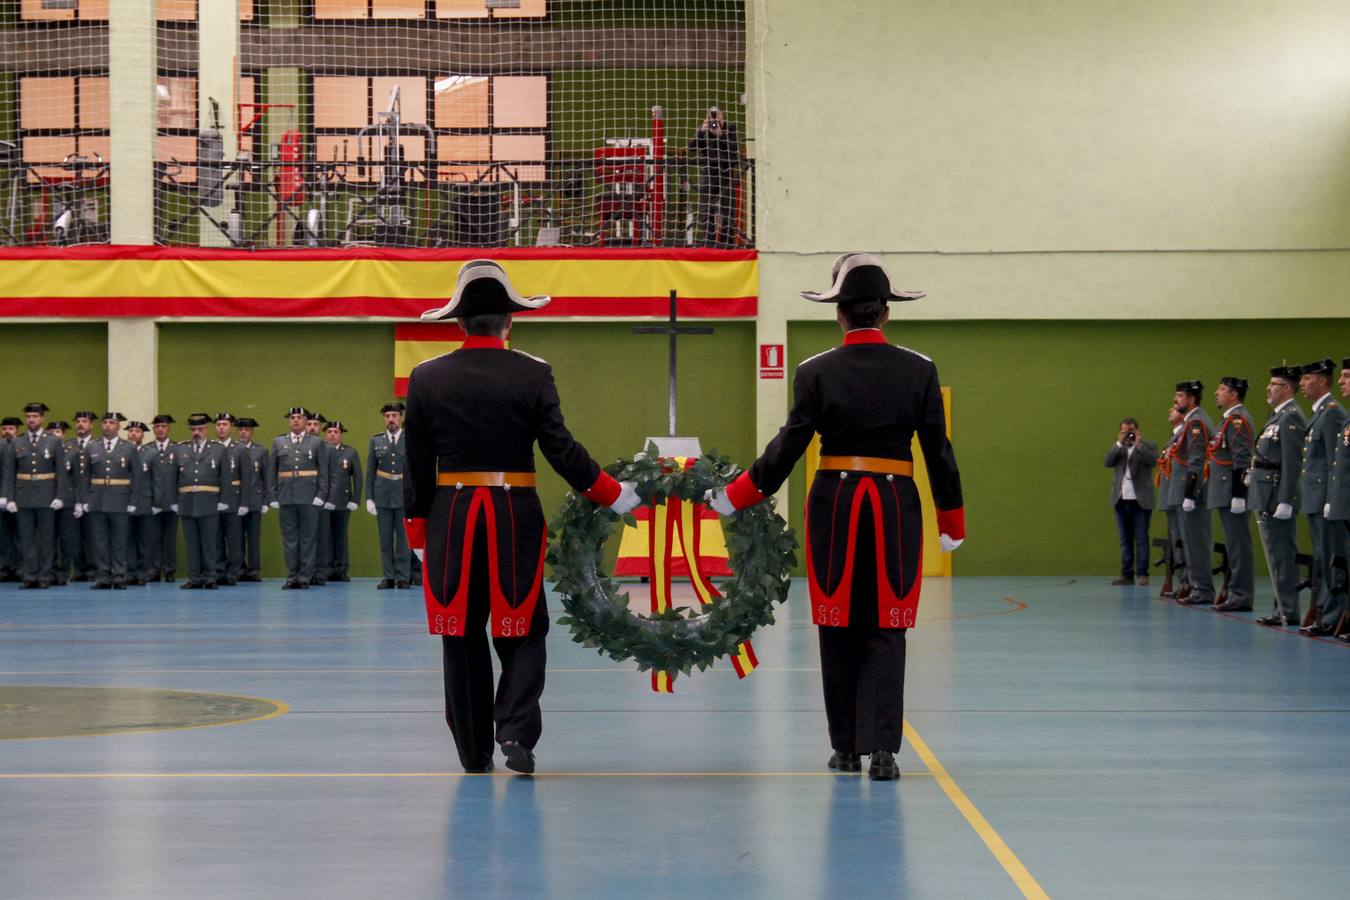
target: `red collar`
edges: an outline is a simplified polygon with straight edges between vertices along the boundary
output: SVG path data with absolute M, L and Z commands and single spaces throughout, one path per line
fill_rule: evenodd
M 843 346 L 862 344 L 886 344 L 887 342 L 881 329 L 875 328 L 862 328 L 849 331 L 844 335 Z
M 500 350 L 505 349 L 505 341 L 499 337 L 471 335 L 466 337 L 460 349 L 496 349 Z

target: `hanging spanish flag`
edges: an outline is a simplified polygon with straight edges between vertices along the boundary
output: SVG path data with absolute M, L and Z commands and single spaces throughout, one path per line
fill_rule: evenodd
M 413 369 L 420 363 L 459 349 L 466 337 L 459 325 L 454 323 L 418 324 L 400 324 L 395 326 L 394 371 L 394 397 L 406 397 L 408 380 Z
M 758 666 L 758 660 L 749 641 L 738 643 L 736 654 L 731 657 L 732 664 L 739 678 L 743 679 Z
M 660 693 L 675 693 L 673 688 L 675 676 L 668 672 L 660 670 L 652 670 L 652 691 Z

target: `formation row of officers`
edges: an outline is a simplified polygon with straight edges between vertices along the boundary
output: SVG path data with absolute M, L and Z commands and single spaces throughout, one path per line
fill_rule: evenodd
M 349 579 L 348 519 L 365 497 L 365 509 L 379 521 L 383 588 L 406 588 L 421 581 L 403 530 L 403 479 L 406 471 L 402 403 L 382 407 L 385 429 L 371 437 L 364 469 L 357 450 L 343 442 L 346 426 L 299 406 L 287 412 L 288 430 L 267 447 L 254 442 L 255 419 L 194 413 L 187 420 L 191 438 L 177 443 L 171 437 L 173 415 L 156 415 L 149 426 L 116 413 L 75 412 L 73 432 L 66 421 L 46 423 L 47 405 L 37 402 L 26 405 L 23 418 L 4 417 L 0 428 L 0 581 L 21 581 L 23 588 L 40 589 L 73 581 L 91 581 L 93 589 L 121 589 L 150 582 L 176 581 L 179 528 L 187 555 L 185 589 L 208 589 L 261 579 L 260 518 L 272 509 L 279 514 L 289 590 Z
M 1337 378 L 1334 360 L 1324 359 L 1306 365 L 1273 367 L 1264 393 L 1270 410 L 1259 432 L 1245 403 L 1249 383 L 1240 377 L 1223 377 L 1213 394 L 1221 414 L 1217 425 L 1201 406 L 1205 388 L 1199 380 L 1177 383 L 1171 415 L 1172 433 L 1161 451 L 1123 425 L 1117 444 L 1107 453 L 1106 464 L 1117 468 L 1115 497 L 1119 514 L 1122 493 L 1138 496 L 1134 486 L 1152 481 L 1157 489 L 1157 508 L 1166 512 L 1169 546 L 1179 548 L 1177 591 L 1165 584 L 1164 595 L 1186 604 L 1208 604 L 1221 611 L 1253 610 L 1253 551 L 1248 518 L 1254 514 L 1274 589 L 1274 608 L 1256 621 L 1269 626 L 1300 626 L 1305 633 L 1348 641 L 1346 558 L 1350 551 L 1350 419 L 1330 391 Z M 1305 520 L 1311 544 L 1310 612 L 1306 620 L 1300 618 L 1298 520 Z M 1227 599 L 1217 603 L 1212 572 L 1213 545 L 1212 520 L 1216 512 L 1222 532 L 1228 564 Z M 1147 566 L 1146 526 L 1142 545 L 1128 551 L 1122 526 L 1122 562 L 1126 579 L 1132 571 L 1124 565 Z M 1338 379 L 1341 397 L 1350 397 L 1350 358 L 1345 358 Z M 1299 392 L 1311 405 L 1307 415 L 1295 398 Z

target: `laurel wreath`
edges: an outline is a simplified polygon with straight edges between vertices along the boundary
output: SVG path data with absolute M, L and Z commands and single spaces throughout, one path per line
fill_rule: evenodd
M 717 585 L 723 596 L 695 610 L 672 608 L 646 617 L 630 611 L 628 592 L 617 593 L 615 583 L 601 571 L 603 551 L 617 518 L 611 511 L 571 492 L 552 525 L 547 556 L 566 613 L 558 622 L 569 627 L 574 641 L 616 661 L 635 660 L 640 671 L 652 669 L 689 674 L 694 667 L 704 671 L 719 658 L 730 655 L 760 627 L 774 623 L 773 607 L 786 601 L 798 543 L 783 518 L 774 511 L 772 500 L 741 510 L 723 522 L 732 576 Z M 633 481 L 642 503 L 663 505 L 671 496 L 702 503 L 706 490 L 724 488 L 741 469 L 714 451 L 699 458 L 691 468 L 683 468 L 673 459 L 659 456 L 651 444 L 646 451 L 606 466 L 604 470 L 620 481 Z M 637 524 L 631 513 L 623 518 L 628 525 Z

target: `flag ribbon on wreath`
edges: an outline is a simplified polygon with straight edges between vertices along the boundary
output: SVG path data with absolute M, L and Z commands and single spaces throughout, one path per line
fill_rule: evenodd
M 699 558 L 703 504 L 697 501 L 687 501 L 678 497 L 669 497 L 663 507 L 652 504 L 648 532 L 648 547 L 651 569 L 649 582 L 651 612 L 663 613 L 672 606 L 671 596 L 672 572 L 675 543 L 677 534 L 688 566 L 690 580 L 701 605 L 705 605 L 723 597 L 702 570 Z M 736 652 L 730 659 L 739 678 L 744 678 L 759 665 L 751 645 L 748 640 L 737 644 Z M 652 690 L 661 693 L 673 693 L 674 673 L 654 669 L 652 677 Z M 677 458 L 676 462 L 684 468 L 691 468 L 697 460 L 690 458 Z

